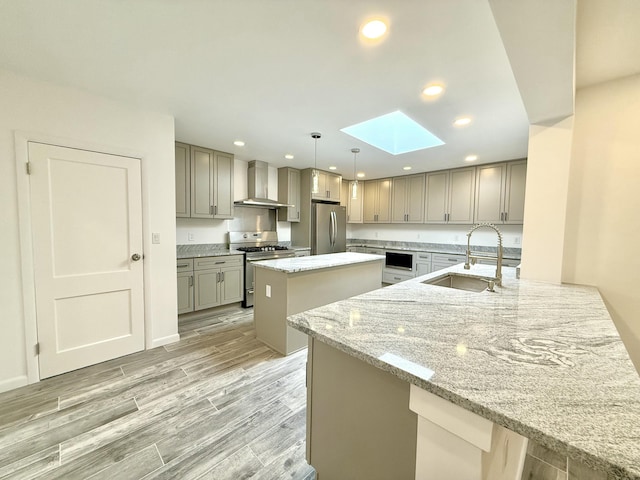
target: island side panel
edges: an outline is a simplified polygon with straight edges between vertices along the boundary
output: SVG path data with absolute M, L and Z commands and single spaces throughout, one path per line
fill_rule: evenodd
M 417 416 L 409 410 L 409 384 L 388 373 L 376 368 L 312 338 L 310 342 L 310 353 L 308 361 L 308 393 L 307 460 L 317 470 L 318 480 L 380 479 L 411 480 L 415 478 L 417 425 Z
M 255 281 L 254 298 L 254 323 L 256 331 L 256 338 L 283 355 L 292 352 L 287 352 L 286 340 L 288 327 L 286 323 L 287 310 L 287 273 L 255 267 L 254 277 Z M 266 285 L 270 285 L 271 297 L 266 296 Z

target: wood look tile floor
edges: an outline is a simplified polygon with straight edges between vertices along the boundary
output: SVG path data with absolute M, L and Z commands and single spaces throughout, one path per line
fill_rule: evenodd
M 0 394 L 0 478 L 25 479 L 225 479 L 314 479 L 316 474 L 304 459 L 306 398 L 305 377 L 306 350 L 284 358 L 255 339 L 252 309 L 233 308 L 180 320 L 180 342 L 120 358 L 48 379 L 38 383 Z

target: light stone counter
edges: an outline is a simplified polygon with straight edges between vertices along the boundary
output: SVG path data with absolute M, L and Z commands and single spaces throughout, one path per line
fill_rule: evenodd
M 289 325 L 334 348 L 443 398 L 566 456 L 617 479 L 640 479 L 640 379 L 597 290 L 593 287 L 551 284 L 516 279 L 514 268 L 504 268 L 504 287 L 496 287 L 496 293 L 486 292 L 475 293 L 423 284 L 422 280 L 442 276 L 441 271 L 288 317 Z M 467 272 L 460 265 L 447 269 L 461 274 L 494 276 L 495 266 L 474 266 Z
M 317 270 L 377 261 L 383 261 L 385 257 L 380 255 L 349 252 L 299 257 L 293 257 L 270 260 L 266 260 L 252 263 L 254 266 L 276 271 L 288 273 L 293 273 Z
M 236 250 L 230 250 L 226 244 L 194 244 L 192 245 L 176 245 L 176 251 L 177 259 L 196 258 L 214 256 L 243 255 L 243 252 Z

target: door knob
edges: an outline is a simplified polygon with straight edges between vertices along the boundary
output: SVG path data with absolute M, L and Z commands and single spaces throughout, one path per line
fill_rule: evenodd
M 132 255 L 131 258 L 134 261 L 139 261 L 141 259 L 141 255 L 136 253 Z

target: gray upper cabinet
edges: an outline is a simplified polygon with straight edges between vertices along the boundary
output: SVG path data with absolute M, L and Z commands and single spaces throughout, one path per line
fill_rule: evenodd
M 357 194 L 355 199 L 352 194 L 354 181 L 350 181 L 348 182 L 344 182 L 347 186 L 346 192 L 347 210 L 347 223 L 363 223 L 363 188 L 364 182 L 359 181 L 357 185 Z
M 391 215 L 391 191 L 392 179 L 380 179 L 361 182 L 363 193 L 363 223 L 390 223 Z
M 191 183 L 190 166 L 191 166 L 190 157 L 190 146 L 182 143 L 175 143 L 175 182 L 176 204 L 176 217 L 191 217 L 191 191 L 190 187 Z
M 430 173 L 426 174 L 425 219 L 425 223 L 452 224 L 473 224 L 475 181 L 475 167 L 466 168 Z
M 520 161 L 478 166 L 476 176 L 475 223 L 486 222 L 502 224 L 523 224 L 526 175 L 526 161 Z
M 393 178 L 392 189 L 392 223 L 422 223 L 424 219 L 424 213 L 425 177 L 424 173 L 410 176 L 396 177 Z
M 280 216 L 279 220 L 293 222 L 300 222 L 300 170 L 288 167 L 278 168 L 278 202 L 294 205 L 291 207 L 282 207 L 279 211 Z
M 317 200 L 327 200 L 336 202 L 340 202 L 341 189 L 342 179 L 341 175 L 331 173 L 319 170 L 317 170 L 318 174 L 318 192 L 314 194 L 312 188 L 311 198 Z
M 213 185 L 213 208 L 214 218 L 218 218 L 222 219 L 229 218 L 233 218 L 234 194 L 233 195 L 234 175 L 234 155 L 215 151 L 214 154 L 214 161 L 213 176 L 211 180 Z
M 234 164 L 233 155 L 191 145 L 191 218 L 233 218 L 233 178 Z

